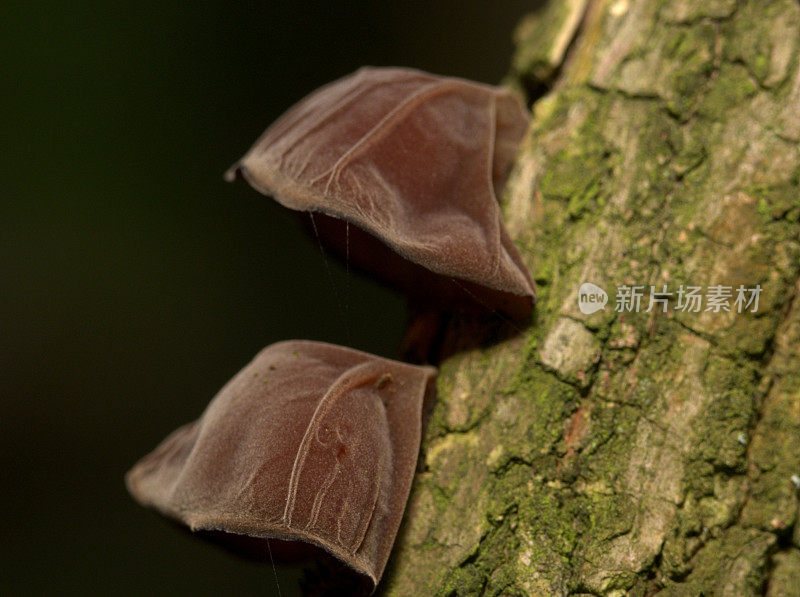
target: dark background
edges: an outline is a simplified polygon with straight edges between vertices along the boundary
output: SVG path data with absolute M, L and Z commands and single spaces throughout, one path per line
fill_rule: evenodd
M 221 3 L 163 1 L 158 3 L 98 2 L 3 3 L 0 13 L 0 74 L 2 78 L 0 222 L 0 501 L 0 589 L 1 593 L 214 594 L 223 591 L 272 594 L 275 580 L 270 568 L 241 561 L 168 525 L 128 497 L 122 474 L 174 428 L 197 417 L 217 390 L 262 347 L 284 338 L 309 338 L 343 344 L 393 357 L 406 319 L 402 299 L 332 263 L 333 286 L 318 249 L 286 211 L 241 183 L 226 185 L 221 176 L 272 120 L 306 93 L 365 64 L 404 65 L 496 84 L 506 72 L 510 59 L 512 28 L 536 1 L 318 2 Z M 283 594 L 293 592 L 292 571 L 282 570 Z

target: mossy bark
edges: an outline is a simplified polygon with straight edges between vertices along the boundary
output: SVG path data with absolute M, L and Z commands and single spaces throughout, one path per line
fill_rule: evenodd
M 436 406 L 429 425 L 404 524 L 380 590 L 387 595 L 702 595 L 798 594 L 800 571 L 798 488 L 800 484 L 800 4 L 795 0 L 579 0 L 552 2 L 521 25 L 511 81 L 524 89 L 548 90 L 533 103 L 533 122 L 502 202 L 507 225 L 538 282 L 539 300 L 530 326 L 509 340 L 456 353 L 442 364 Z M 666 314 L 659 305 L 647 312 L 650 285 L 673 292 L 682 286 L 762 287 L 757 312 L 715 311 L 681 312 L 672 296 Z M 579 310 L 577 293 L 582 282 L 592 282 L 609 292 L 607 308 L 586 316 Z M 645 286 L 640 311 L 617 312 L 614 295 L 621 284 Z M 451 341 L 471 332 L 455 321 L 450 331 Z

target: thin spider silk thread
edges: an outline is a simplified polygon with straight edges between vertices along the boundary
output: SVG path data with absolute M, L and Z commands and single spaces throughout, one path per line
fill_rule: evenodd
M 346 229 L 346 240 L 345 263 L 346 268 L 345 291 L 344 306 L 346 319 L 345 320 L 348 331 L 348 335 L 350 333 L 349 306 L 351 290 L 350 281 L 349 256 L 349 240 L 350 236 L 349 229 L 349 221 L 345 219 Z
M 277 572 L 274 561 L 268 536 L 266 539 L 267 547 L 272 568 L 275 579 L 276 585 L 277 587 L 278 597 L 282 596 L 278 577 Z
M 344 306 L 340 295 L 336 286 L 326 252 L 322 243 L 314 217 L 313 212 L 309 211 L 309 215 L 316 240 L 324 262 L 330 284 L 331 285 L 337 306 L 344 319 L 348 337 L 348 342 L 352 344 L 351 332 L 347 317 L 347 310 Z M 348 247 L 345 252 L 349 254 L 349 226 L 347 229 L 347 237 Z M 349 258 L 348 260 L 348 275 L 349 273 Z

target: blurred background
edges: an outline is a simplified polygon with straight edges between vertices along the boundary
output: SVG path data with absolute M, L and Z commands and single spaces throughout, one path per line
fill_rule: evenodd
M 0 234 L 0 501 L 2 508 L 0 593 L 163 594 L 274 593 L 274 578 L 269 567 L 245 562 L 179 531 L 129 499 L 122 480 L 126 470 L 176 427 L 197 417 L 217 390 L 264 346 L 285 338 L 328 340 L 393 358 L 406 320 L 403 299 L 331 261 L 333 284 L 318 249 L 288 212 L 242 183 L 225 184 L 221 175 L 277 116 L 308 92 L 363 65 L 402 65 L 497 84 L 510 63 L 513 27 L 536 0 L 389 2 L 162 2 L 4 2 L 0 12 L 2 63 Z M 294 594 L 293 570 L 281 570 L 283 594 Z

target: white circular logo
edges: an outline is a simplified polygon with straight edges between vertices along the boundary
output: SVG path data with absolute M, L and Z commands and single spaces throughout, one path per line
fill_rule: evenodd
M 591 314 L 605 308 L 608 301 L 608 295 L 603 289 L 593 283 L 585 282 L 580 286 L 578 294 L 578 304 L 580 311 L 584 314 Z

